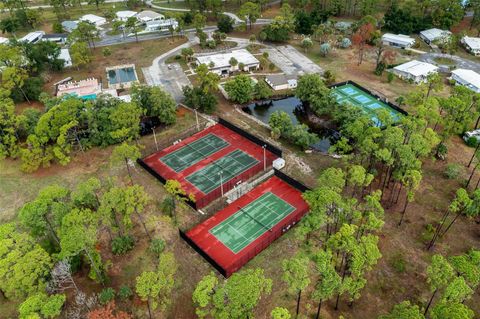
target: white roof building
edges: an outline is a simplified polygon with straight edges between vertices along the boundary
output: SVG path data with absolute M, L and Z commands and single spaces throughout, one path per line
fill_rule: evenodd
M 19 38 L 19 42 L 36 43 L 40 41 L 43 37 L 45 34 L 45 32 L 43 31 L 35 31 L 30 33 L 29 33 L 20 39 Z
M 437 28 L 434 28 L 426 30 L 420 32 L 420 37 L 428 44 L 430 44 L 435 41 L 439 41 L 447 39 L 451 34 L 451 32 L 447 30 L 442 30 Z
M 297 87 L 297 80 L 296 76 L 288 76 L 284 74 L 274 74 L 266 76 L 265 81 L 272 89 L 276 91 L 280 90 L 293 89 Z
M 120 11 L 116 12 L 116 16 L 118 20 L 123 21 L 127 21 L 129 18 L 134 17 L 137 15 L 137 12 L 128 10 L 124 10 L 126 11 Z
M 197 64 L 206 64 L 212 72 L 214 72 L 220 75 L 227 75 L 232 72 L 239 70 L 239 65 L 243 64 L 243 71 L 248 71 L 259 68 L 260 62 L 249 52 L 245 49 L 238 50 L 234 50 L 228 53 L 223 53 L 201 56 L 196 56 Z M 234 66 L 231 65 L 230 62 L 233 57 L 238 63 Z
M 412 47 L 415 43 L 415 39 L 406 35 L 398 34 L 386 33 L 382 36 L 382 40 L 383 44 L 388 45 L 393 47 L 408 48 Z
M 138 12 L 136 16 L 138 20 L 142 23 L 146 23 L 150 21 L 161 20 L 165 19 L 165 16 L 159 13 L 149 10 Z
M 171 26 L 175 29 L 178 27 L 178 23 L 176 19 L 170 18 L 172 19 L 159 20 L 155 20 L 146 22 L 146 26 L 145 30 L 146 32 L 161 31 L 168 31 Z
M 107 22 L 106 18 L 91 14 L 87 14 L 79 18 L 79 21 L 84 21 L 89 22 L 97 26 L 97 27 L 103 25 L 107 23 Z
M 67 32 L 71 32 L 75 30 L 77 28 L 78 24 L 78 22 L 76 21 L 63 21 L 61 24 L 63 29 Z
M 59 59 L 63 59 L 65 61 L 64 63 L 64 67 L 71 67 L 72 65 L 72 60 L 68 49 L 66 48 L 60 50 Z
M 467 50 L 476 56 L 480 55 L 480 38 L 476 37 L 472 37 L 464 36 L 461 41 L 464 45 Z
M 480 74 L 468 69 L 457 69 L 453 71 L 452 72 L 451 79 L 455 81 L 457 85 L 462 85 L 467 87 L 473 91 L 477 93 L 480 93 Z
M 436 73 L 438 71 L 438 67 L 434 65 L 428 63 L 415 60 L 413 60 L 406 63 L 397 66 L 392 69 L 392 72 L 401 78 L 407 80 L 412 81 L 417 84 L 424 82 L 426 82 L 427 78 L 430 74 Z

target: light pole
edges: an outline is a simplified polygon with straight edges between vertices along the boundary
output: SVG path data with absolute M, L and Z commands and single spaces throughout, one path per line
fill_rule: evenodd
M 156 147 L 157 152 L 159 150 L 157 140 L 156 138 L 155 127 L 153 127 L 152 130 L 154 136 L 154 140 Z
M 262 146 L 263 152 L 263 157 L 264 167 L 264 171 L 266 171 L 266 145 L 264 145 Z
M 221 197 L 225 196 L 224 195 L 223 186 L 223 175 L 222 177 L 223 171 L 220 171 L 219 176 L 220 174 L 220 180 L 221 186 L 220 184 L 221 188 Z
M 195 107 L 194 110 L 196 119 L 197 131 L 198 131 L 200 130 L 199 125 L 198 115 L 197 110 Z

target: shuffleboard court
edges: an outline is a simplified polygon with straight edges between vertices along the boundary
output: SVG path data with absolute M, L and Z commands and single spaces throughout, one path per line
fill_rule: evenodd
M 221 186 L 221 182 L 225 183 L 258 163 L 260 162 L 241 150 L 237 149 L 230 153 L 184 178 L 203 193 L 206 194 Z
M 175 151 L 160 158 L 159 160 L 176 172 L 180 172 L 189 167 L 197 163 L 230 145 L 230 144 L 223 139 L 211 133 L 199 139 L 187 144 Z
M 283 219 L 296 209 L 294 207 L 271 192 L 267 192 L 254 201 L 243 207 L 238 206 L 238 211 L 234 214 L 209 231 L 213 235 L 235 254 L 239 252 L 263 234 L 271 229 Z
M 377 125 L 381 125 L 377 117 L 376 110 L 383 109 L 389 112 L 394 120 L 397 121 L 401 118 L 401 113 L 391 107 L 387 104 L 380 100 L 378 100 L 373 96 L 355 86 L 351 84 L 345 84 L 332 89 L 333 94 L 335 95 L 338 102 L 343 104 L 346 103 L 362 108 L 366 113 L 370 115 L 372 119 Z

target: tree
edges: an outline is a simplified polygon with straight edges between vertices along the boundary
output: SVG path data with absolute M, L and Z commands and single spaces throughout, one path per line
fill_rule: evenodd
M 365 51 L 368 47 L 368 43 L 372 38 L 373 35 L 375 31 L 375 27 L 370 23 L 368 23 L 363 25 L 353 34 L 352 38 L 352 42 L 355 46 L 357 50 L 358 54 L 358 65 L 359 65 L 363 62 L 363 58 L 365 53 Z
M 200 13 L 196 13 L 193 19 L 193 23 L 194 27 L 198 30 L 200 30 L 205 27 L 206 23 L 206 16 Z
M 14 38 L 15 40 L 16 36 L 15 33 L 19 28 L 20 27 L 19 22 L 16 18 L 10 17 L 6 17 L 0 21 L 0 29 L 2 32 L 3 33 L 10 33 Z
M 134 33 L 136 40 L 137 44 L 138 42 L 138 32 L 141 30 L 139 24 L 138 26 L 138 21 L 136 17 L 129 17 L 126 22 L 125 24 L 125 28 L 130 30 L 130 32 Z
M 255 85 L 254 90 L 254 98 L 258 100 L 267 99 L 271 97 L 273 93 L 271 88 L 270 87 L 265 81 L 260 79 Z
M 87 314 L 87 319 L 130 319 L 133 317 L 132 316 L 125 312 L 116 309 L 116 306 L 114 301 L 112 301 L 108 303 L 108 304 L 101 308 L 96 309 L 92 311 Z
M 274 319 L 290 319 L 291 317 L 290 313 L 289 312 L 286 308 L 280 307 L 275 307 L 271 312 L 271 318 Z
M 274 42 L 284 42 L 289 40 L 291 31 L 293 26 L 281 16 L 276 16 L 271 23 L 264 27 L 260 35 L 260 39 L 263 39 L 262 33 L 265 33 L 265 39 Z
M 261 15 L 261 12 L 260 7 L 258 4 L 248 1 L 241 5 L 241 6 L 238 12 L 239 17 L 243 19 L 249 24 L 251 30 L 252 26 Z
M 157 86 L 136 85 L 132 89 L 132 99 L 139 107 L 143 109 L 146 116 L 153 117 L 158 117 L 161 123 L 169 125 L 176 123 L 176 114 L 177 104 L 170 94 Z
M 98 193 L 101 188 L 101 183 L 99 179 L 95 177 L 92 177 L 87 180 L 77 185 L 76 189 L 72 192 L 71 197 L 72 201 L 76 207 L 82 207 L 89 208 L 93 210 L 97 209 L 100 203 Z
M 314 290 L 313 297 L 318 300 L 318 306 L 317 310 L 316 319 L 319 319 L 321 310 L 322 302 L 329 299 L 340 289 L 341 285 L 341 279 L 335 270 L 334 266 L 331 262 L 333 259 L 332 253 L 328 251 L 321 250 L 315 255 L 316 267 L 319 277 Z
M 193 49 L 189 47 L 190 48 L 182 48 L 181 53 L 181 54 L 184 58 L 187 63 L 188 63 L 190 59 L 194 54 L 194 53 Z
M 25 82 L 29 76 L 27 70 L 23 68 L 17 67 L 7 67 L 2 70 L 2 87 L 10 91 L 16 89 L 20 91 L 24 97 L 26 101 L 30 103 L 30 101 L 26 93 L 23 89 Z
M 324 43 L 320 45 L 320 52 L 323 57 L 325 57 L 330 53 L 331 49 L 331 47 L 329 43 Z
M 58 294 L 49 296 L 43 292 L 41 292 L 34 295 L 29 296 L 19 307 L 19 319 L 38 318 L 54 318 L 60 315 L 64 304 L 66 300 L 66 296 L 62 294 Z
M 170 198 L 165 200 L 169 201 L 172 207 L 171 211 L 173 215 L 175 222 L 176 220 L 176 209 L 177 203 L 184 203 L 188 201 L 195 201 L 194 194 L 187 194 L 180 182 L 176 180 L 167 180 L 165 184 L 165 188 L 166 192 L 170 195 Z
M 475 315 L 473 311 L 463 304 L 461 303 L 453 303 L 441 302 L 436 305 L 432 310 L 430 316 L 431 319 L 473 319 Z
M 254 83 L 252 79 L 246 75 L 242 74 L 237 76 L 232 80 L 225 83 L 224 87 L 228 95 L 229 99 L 234 102 L 242 104 L 252 100 L 254 92 Z
M 183 89 L 183 93 L 185 97 L 184 103 L 189 107 L 200 111 L 208 114 L 212 114 L 215 110 L 218 103 L 216 96 L 211 92 L 209 91 L 205 93 L 201 87 L 195 87 L 185 86 Z
M 27 296 L 44 290 L 46 285 L 46 281 L 53 263 L 51 257 L 41 246 L 36 243 L 32 237 L 25 233 L 18 231 L 13 223 L 9 223 L 0 225 L 0 291 L 6 298 L 17 300 L 28 297 Z
M 86 21 L 80 21 L 77 25 L 77 27 L 73 30 L 69 36 L 69 40 L 73 42 L 73 43 L 77 42 L 81 42 L 88 43 L 89 48 L 95 48 L 95 41 L 98 41 L 100 38 L 100 34 L 98 29 L 96 25 L 90 22 Z
M 306 37 L 302 40 L 301 45 L 302 47 L 305 51 L 306 53 L 313 45 L 313 41 L 308 37 Z
M 409 301 L 404 301 L 394 306 L 391 312 L 387 315 L 383 315 L 378 318 L 380 319 L 423 319 L 425 318 L 423 314 L 421 313 L 420 308 L 416 305 L 411 305 Z
M 470 299 L 474 292 L 470 287 L 462 276 L 457 276 L 451 281 L 445 289 L 444 293 L 442 297 L 442 302 L 451 303 L 464 303 L 466 300 Z
M 296 316 L 298 316 L 299 312 L 301 296 L 303 290 L 310 284 L 309 271 L 309 258 L 297 256 L 290 259 L 287 259 L 282 262 L 282 266 L 283 272 L 282 279 L 288 286 L 290 291 L 297 293 L 297 299 Z
M 6 97 L 1 99 L 0 104 L 0 159 L 4 159 L 6 157 L 11 157 L 15 156 L 18 151 L 17 140 L 17 127 L 18 119 L 15 113 L 15 106 L 12 100 Z M 2 91 L 0 94 L 2 96 L 8 92 Z
M 86 42 L 77 41 L 72 44 L 70 48 L 70 52 L 72 60 L 72 64 L 79 69 L 84 66 L 89 64 L 91 61 L 91 54 L 86 43 Z
M 115 147 L 112 153 L 110 160 L 112 164 L 123 162 L 125 163 L 130 180 L 133 185 L 133 179 L 131 174 L 130 167 L 136 160 L 142 156 L 137 146 L 133 145 L 129 145 L 127 142 L 123 142 L 123 143 Z
M 415 191 L 417 190 L 420 184 L 422 177 L 422 175 L 420 171 L 416 170 L 407 170 L 405 174 L 402 179 L 402 183 L 404 186 L 407 192 L 406 198 L 405 199 L 405 203 L 402 212 L 402 216 L 400 220 L 398 225 L 400 226 L 402 224 L 406 211 L 408 204 L 414 200 Z
M 307 104 L 307 105 L 316 115 L 321 116 L 330 113 L 336 109 L 338 104 L 336 98 L 331 92 L 331 90 L 327 88 L 319 74 L 306 74 L 299 77 L 295 94 L 298 98 Z
M 201 64 L 196 68 L 196 72 L 199 79 L 200 85 L 200 86 L 205 93 L 210 92 L 214 92 L 218 90 L 218 85 L 220 81 L 220 76 L 214 72 L 210 72 L 207 65 L 203 64 Z
M 438 290 L 445 288 L 454 276 L 454 272 L 452 267 L 444 257 L 440 255 L 434 255 L 430 264 L 427 268 L 427 281 L 429 284 L 432 295 L 424 311 L 424 315 L 426 315 L 435 296 Z
M 112 128 L 109 134 L 116 142 L 121 142 L 130 141 L 134 139 L 138 138 L 140 130 L 140 119 L 143 112 L 142 106 L 134 102 L 120 102 L 114 110 L 110 113 L 109 118 Z M 160 99 L 156 101 L 157 105 L 161 104 L 162 102 Z M 162 109 L 159 112 L 166 111 Z
M 263 295 L 271 294 L 272 281 L 264 276 L 264 270 L 258 269 L 252 269 L 244 270 L 235 273 L 227 280 L 220 282 L 213 274 L 205 276 L 197 285 L 192 298 L 196 308 L 196 313 L 200 318 L 204 318 L 210 315 L 214 318 L 223 318 L 240 319 L 252 317 L 254 309 Z
M 234 20 L 230 17 L 226 15 L 222 14 L 218 19 L 217 24 L 218 30 L 221 32 L 225 33 L 229 33 L 233 31 L 234 27 Z
M 229 61 L 229 63 L 233 70 L 234 68 L 235 70 L 235 68 L 238 64 L 238 62 L 233 56 Z
M 153 271 L 143 271 L 136 279 L 136 291 L 138 295 L 142 300 L 147 302 L 148 311 L 150 319 L 152 318 L 152 310 L 155 310 L 158 304 L 155 300 L 159 297 L 161 286 L 157 273 Z

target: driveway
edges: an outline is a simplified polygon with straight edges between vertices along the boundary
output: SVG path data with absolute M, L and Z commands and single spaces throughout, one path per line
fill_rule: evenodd
M 308 58 L 302 54 L 296 49 L 288 44 L 287 46 L 283 46 L 271 47 L 267 49 L 261 50 L 268 52 L 270 60 L 287 75 L 299 75 L 311 73 L 318 73 L 323 74 L 324 70 Z
M 467 59 L 462 58 L 458 56 L 440 53 L 435 53 L 427 53 L 419 56 L 418 60 L 439 66 L 441 72 L 447 73 L 451 71 L 448 65 L 441 65 L 435 61 L 435 58 L 447 58 L 453 60 L 455 63 L 457 68 L 465 69 L 469 69 L 474 71 L 480 74 L 480 63 L 475 62 Z

